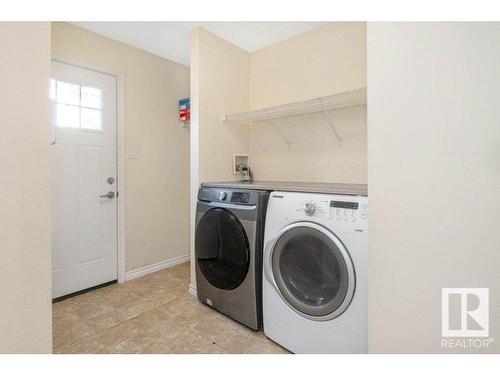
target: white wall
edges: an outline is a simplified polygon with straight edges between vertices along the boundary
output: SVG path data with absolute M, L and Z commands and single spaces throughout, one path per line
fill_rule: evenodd
M 125 121 L 126 147 L 139 147 L 139 159 L 126 159 L 126 271 L 189 254 L 189 128 L 181 128 L 178 121 L 178 99 L 189 96 L 189 68 L 184 66 L 90 32 L 66 23 L 53 23 L 52 48 L 55 56 L 85 63 L 122 74 L 125 78 Z
M 371 352 L 441 353 L 441 287 L 490 287 L 490 335 L 496 339 L 491 346 L 490 352 L 500 352 L 500 168 L 500 89 L 500 51 L 498 47 L 500 23 L 374 23 L 368 25 L 368 142 L 370 205 L 369 347 Z
M 51 249 L 50 238 L 51 228 L 50 195 L 50 128 L 49 117 L 50 39 L 50 23 L 20 23 L 0 22 L 0 78 L 3 86 L 0 92 L 0 159 L 2 163 L 0 177 L 0 290 L 1 299 L 0 340 L 0 353 L 52 353 L 51 268 Z
M 202 28 L 197 28 L 192 31 L 191 40 L 191 128 L 191 241 L 192 257 L 194 257 L 194 226 L 198 188 L 201 182 L 236 180 L 240 177 L 232 174 L 232 155 L 236 153 L 249 154 L 249 126 L 222 123 L 222 114 L 248 110 L 249 98 L 249 54 L 237 47 Z M 195 284 L 194 269 L 194 262 L 192 262 L 192 284 Z
M 325 96 L 366 86 L 366 24 L 361 22 L 334 22 L 260 50 L 250 55 L 250 108 L 255 109 Z M 267 180 L 334 182 L 367 183 L 366 120 L 366 106 L 329 112 L 337 131 L 342 140 L 341 145 L 337 145 L 335 136 L 322 113 L 275 120 L 274 123 L 288 140 L 290 146 L 283 140 L 279 132 L 268 121 L 252 124 L 250 135 L 250 151 L 252 168 L 256 179 Z

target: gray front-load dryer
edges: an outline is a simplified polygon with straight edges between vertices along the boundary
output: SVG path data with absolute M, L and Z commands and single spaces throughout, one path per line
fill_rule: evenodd
M 269 192 L 265 191 L 253 190 L 201 187 L 198 193 L 198 199 L 196 219 L 195 248 L 197 293 L 199 300 L 231 318 L 255 330 L 262 329 L 262 255 L 264 224 Z

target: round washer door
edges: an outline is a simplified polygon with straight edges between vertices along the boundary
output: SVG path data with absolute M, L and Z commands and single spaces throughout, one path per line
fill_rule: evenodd
M 294 224 L 283 230 L 274 245 L 270 259 L 273 278 L 280 293 L 287 303 L 303 316 L 315 320 L 328 320 L 339 316 L 347 309 L 353 297 L 355 286 L 355 277 L 354 266 L 346 248 L 335 235 L 323 227 L 314 223 L 305 222 Z
M 198 266 L 206 280 L 212 285 L 220 289 L 230 290 L 239 286 L 244 280 L 248 272 L 250 261 L 250 253 L 247 235 L 241 223 L 235 215 L 226 209 L 220 208 L 214 208 L 205 213 L 197 225 L 195 236 L 195 253 Z

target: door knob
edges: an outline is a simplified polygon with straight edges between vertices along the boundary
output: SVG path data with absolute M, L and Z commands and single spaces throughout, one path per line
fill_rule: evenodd
M 113 191 L 109 191 L 105 194 L 100 196 L 102 198 L 106 198 L 110 199 L 114 198 L 115 194 L 115 192 Z

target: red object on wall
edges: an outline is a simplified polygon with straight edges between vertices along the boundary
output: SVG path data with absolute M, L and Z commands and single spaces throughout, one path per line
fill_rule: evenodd
M 184 122 L 189 122 L 190 120 L 190 98 L 187 98 L 179 100 L 179 121 Z
M 188 111 L 188 113 L 184 115 L 179 117 L 179 120 L 183 122 L 190 121 L 190 114 Z

